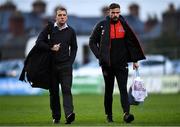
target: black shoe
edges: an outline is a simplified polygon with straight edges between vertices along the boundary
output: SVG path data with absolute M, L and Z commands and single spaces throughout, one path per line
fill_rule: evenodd
M 124 121 L 127 123 L 129 123 L 133 121 L 134 120 L 134 116 L 132 114 L 126 113 L 124 115 Z
M 107 122 L 110 122 L 108 123 L 114 122 L 112 118 L 112 115 L 107 115 Z
M 57 119 L 53 119 L 53 123 L 55 124 L 59 124 L 60 122 L 61 121 Z
M 71 114 L 67 116 L 66 121 L 65 125 L 66 124 L 71 124 L 71 121 L 72 123 L 75 119 L 75 113 L 71 113 Z

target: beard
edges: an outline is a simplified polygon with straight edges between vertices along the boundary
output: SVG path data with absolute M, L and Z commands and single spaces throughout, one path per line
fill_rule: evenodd
M 112 18 L 112 20 L 115 24 L 117 22 L 119 18 L 115 16 L 115 17 Z

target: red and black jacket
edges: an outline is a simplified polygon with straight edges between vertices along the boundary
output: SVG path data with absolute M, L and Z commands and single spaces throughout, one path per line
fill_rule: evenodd
M 90 48 L 96 57 L 99 61 L 100 65 L 109 66 L 110 66 L 110 29 L 110 18 L 108 15 L 105 20 L 99 22 L 95 27 L 91 35 L 89 40 L 89 44 Z M 125 37 L 124 37 L 128 52 L 127 58 L 127 62 L 135 62 L 140 60 L 145 59 L 145 57 L 139 42 L 137 38 L 134 33 L 126 22 L 124 18 L 121 16 L 120 15 L 119 19 L 125 31 Z

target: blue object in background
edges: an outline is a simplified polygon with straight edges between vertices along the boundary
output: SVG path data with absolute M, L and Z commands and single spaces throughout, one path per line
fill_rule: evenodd
M 17 78 L 12 78 L 8 77 L 6 78 L 0 78 L 0 95 L 38 95 L 42 93 L 43 91 L 42 89 L 38 88 L 32 88 L 29 83 L 19 81 Z

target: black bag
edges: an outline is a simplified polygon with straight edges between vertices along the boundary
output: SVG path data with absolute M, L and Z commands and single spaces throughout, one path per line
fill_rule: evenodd
M 31 50 L 26 58 L 24 63 L 24 67 L 20 76 L 19 80 L 24 81 L 26 81 L 26 78 L 29 83 L 30 83 L 32 87 L 36 87 L 45 89 L 49 89 L 50 82 L 51 78 L 51 63 L 52 61 L 51 52 L 47 51 L 43 51 L 38 49 L 35 45 Z M 48 25 L 49 29 L 48 34 L 52 33 L 50 27 L 52 27 L 52 23 L 49 23 Z M 49 39 L 49 44 L 50 42 L 50 37 Z

